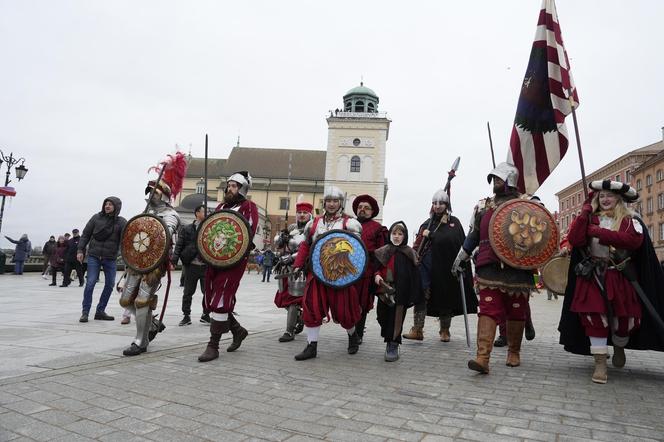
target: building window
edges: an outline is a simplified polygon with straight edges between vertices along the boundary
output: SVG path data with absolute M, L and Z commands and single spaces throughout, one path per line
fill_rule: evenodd
M 350 165 L 350 172 L 360 172 L 361 165 L 361 161 L 359 156 L 354 156 L 351 158 Z
M 642 183 L 641 179 L 637 179 L 636 182 L 636 190 L 639 191 L 642 189 Z
M 196 185 L 196 193 L 199 194 L 203 194 L 205 190 L 204 188 L 205 184 L 203 180 L 199 180 Z
M 651 214 L 653 211 L 653 201 L 652 197 L 648 197 L 646 203 L 646 212 L 647 214 Z
M 630 182 L 630 173 L 628 169 L 626 172 L 625 170 L 625 182 L 628 183 Z
M 370 102 L 369 104 L 368 102 L 368 112 L 373 113 L 375 112 L 375 108 L 374 104 Z
M 615 180 L 616 181 L 621 181 L 620 176 L 621 175 L 616 175 Z
M 364 112 L 364 105 L 363 101 L 359 101 L 355 102 L 354 112 Z
M 664 177 L 664 174 L 662 170 L 660 169 L 658 169 L 656 173 L 656 179 L 657 181 L 661 181 Z
M 646 176 L 646 186 L 651 186 L 653 182 L 652 180 L 652 176 L 649 174 L 647 175 Z
M 664 209 L 664 193 L 660 193 L 657 197 L 657 206 L 658 210 L 660 210 Z
M 662 241 L 664 240 L 664 223 L 660 223 L 659 226 L 659 240 Z
M 653 236 L 652 237 L 653 229 L 653 225 L 648 225 L 647 227 L 649 236 L 652 238 Z
M 345 105 L 345 112 L 351 112 L 352 110 L 352 106 L 351 102 L 346 102 Z
M 280 197 L 280 210 L 288 210 L 289 208 L 289 199 L 287 198 L 282 197 L 281 199 Z
M 635 204 L 635 211 L 640 215 L 642 211 L 642 204 L 639 200 L 639 202 Z

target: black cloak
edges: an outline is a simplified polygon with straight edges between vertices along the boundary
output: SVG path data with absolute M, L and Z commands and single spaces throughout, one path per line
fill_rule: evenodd
M 642 220 L 637 218 L 641 224 L 644 236 L 642 246 L 632 254 L 632 264 L 637 273 L 639 284 L 654 307 L 660 318 L 664 318 L 664 294 L 661 290 L 664 285 L 664 273 L 655 253 L 648 231 Z M 577 354 L 590 355 L 590 341 L 586 336 L 578 314 L 570 311 L 573 299 L 577 276 L 574 271 L 574 267 L 582 260 L 581 251 L 577 248 L 573 248 L 571 256 L 566 290 L 558 330 L 560 334 L 560 343 L 566 351 Z M 642 315 L 640 328 L 630 335 L 630 339 L 626 348 L 634 350 L 645 350 L 664 351 L 664 331 L 660 329 L 648 310 L 637 294 L 642 308 Z M 608 345 L 612 345 L 611 339 L 609 335 Z
M 428 238 L 430 244 L 421 261 L 420 270 L 422 274 L 423 286 L 430 286 L 431 294 L 427 304 L 427 316 L 439 317 L 444 311 L 451 311 L 452 316 L 463 315 L 463 309 L 459 281 L 456 275 L 452 273 L 452 266 L 459 251 L 465 240 L 464 230 L 459 220 L 453 216 L 449 216 L 446 222 L 440 222 L 440 219 L 434 219 L 432 223 L 428 220 L 421 225 L 419 234 L 429 226 L 430 233 Z M 471 266 L 466 262 L 463 281 L 467 308 L 467 313 L 477 313 L 478 303 L 477 297 L 473 288 L 473 276 Z

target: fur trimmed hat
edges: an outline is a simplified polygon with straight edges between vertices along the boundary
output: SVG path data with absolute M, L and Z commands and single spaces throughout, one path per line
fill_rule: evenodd
M 633 187 L 628 184 L 617 181 L 609 180 L 596 180 L 598 181 L 592 181 L 588 186 L 593 190 L 598 191 L 607 190 L 615 193 L 619 195 L 627 202 L 631 202 L 635 201 L 639 198 L 639 194 Z
M 359 203 L 364 202 L 370 204 L 373 212 L 371 218 L 374 218 L 379 212 L 379 207 L 377 201 L 371 196 L 367 194 L 363 194 L 356 197 L 353 202 L 352 207 L 354 213 L 357 217 Z

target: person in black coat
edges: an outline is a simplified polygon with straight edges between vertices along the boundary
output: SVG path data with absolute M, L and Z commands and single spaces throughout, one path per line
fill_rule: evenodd
M 76 258 L 79 243 L 81 238 L 78 229 L 72 229 L 72 236 L 67 243 L 67 249 L 65 258 L 64 277 L 63 287 L 65 287 L 70 285 L 72 281 L 71 278 L 71 271 L 75 269 L 79 282 L 79 287 L 84 286 L 84 276 L 83 265 Z

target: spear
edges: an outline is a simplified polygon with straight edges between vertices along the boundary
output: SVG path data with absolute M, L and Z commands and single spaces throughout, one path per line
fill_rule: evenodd
M 204 174 L 204 198 L 205 214 L 207 217 L 208 211 L 208 136 L 206 133 L 205 138 L 205 151 Z
M 494 170 L 496 166 L 494 152 L 492 140 L 490 125 L 488 121 L 487 122 L 487 126 L 488 134 L 490 145 L 491 154 L 493 166 Z

